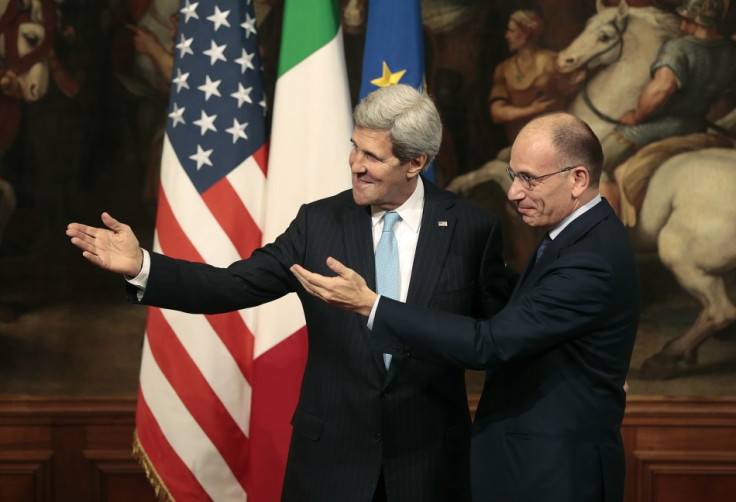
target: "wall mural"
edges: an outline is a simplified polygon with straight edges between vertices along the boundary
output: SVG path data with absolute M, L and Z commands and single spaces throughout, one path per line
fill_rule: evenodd
M 436 182 L 478 202 L 502 217 L 508 264 L 520 270 L 540 235 L 524 227 L 505 197 L 509 182 L 504 171 L 513 139 L 523 121 L 546 111 L 564 108 L 587 120 L 605 144 L 618 134 L 633 135 L 646 145 L 640 152 L 608 150 L 611 161 L 606 196 L 620 198 L 620 210 L 639 252 L 643 310 L 629 378 L 632 394 L 733 396 L 736 379 L 736 339 L 733 266 L 736 262 L 736 203 L 729 192 L 736 183 L 736 109 L 734 44 L 714 42 L 713 31 L 688 34 L 676 12 L 680 0 L 600 2 L 593 0 L 423 0 L 427 84 L 441 111 L 446 130 L 437 164 Z M 65 238 L 64 229 L 69 221 L 97 222 L 103 209 L 134 227 L 144 246 L 152 244 L 161 143 L 165 122 L 178 0 L 0 0 L 0 20 L 0 30 L 0 222 L 0 389 L 9 394 L 131 394 L 135 392 L 146 309 L 124 303 L 122 283 L 86 263 Z M 621 128 L 653 75 L 650 70 L 665 42 L 671 51 L 699 51 L 700 67 L 682 69 L 687 96 L 667 105 L 667 119 L 650 130 Z M 272 103 L 283 5 L 281 0 L 255 0 L 267 96 Z M 341 0 L 345 50 L 353 101 L 357 99 L 365 31 L 366 0 Z M 733 10 L 723 1 L 692 0 L 685 6 L 696 10 L 727 40 L 735 30 Z M 482 382 L 477 373 L 469 371 L 469 389 L 479 390 Z M 708 133 L 694 133 L 700 123 Z

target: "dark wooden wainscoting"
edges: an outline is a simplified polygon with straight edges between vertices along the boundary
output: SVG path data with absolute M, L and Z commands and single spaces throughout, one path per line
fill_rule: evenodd
M 18 396 L 0 396 L 0 502 L 65 502 L 70 501 L 141 502 L 156 501 L 155 496 L 142 470 L 131 455 L 135 408 L 135 397 L 105 398 L 49 398 Z M 626 502 L 718 502 L 736 499 L 736 399 L 678 398 L 656 398 L 633 396 L 629 401 L 622 431 L 627 454 L 627 471 Z M 472 408 L 477 404 L 477 396 L 470 399 Z
M 641 502 L 721 502 L 736 500 L 736 399 L 676 398 L 647 399 L 634 396 L 629 400 L 622 430 L 626 450 L 627 470 L 626 500 Z
M 14 396 L 0 396 L 0 502 L 81 502 L 85 501 L 128 502 L 152 502 L 156 500 L 154 493 L 138 463 L 132 458 L 131 449 L 134 426 L 135 398 L 73 399 Z

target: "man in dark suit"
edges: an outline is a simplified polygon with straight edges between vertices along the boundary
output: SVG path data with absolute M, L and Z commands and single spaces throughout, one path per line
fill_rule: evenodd
M 540 245 L 539 258 L 532 256 L 504 309 L 495 316 L 481 320 L 400 304 L 372 292 L 357 274 L 330 257 L 327 264 L 339 275 L 330 278 L 308 272 L 296 264 L 292 269 L 308 291 L 328 301 L 369 317 L 374 348 L 418 359 L 487 369 L 486 381 L 476 415 L 471 450 L 471 473 L 474 501 L 622 501 L 625 465 L 620 429 L 625 406 L 624 385 L 639 319 L 639 303 L 635 256 L 623 226 L 597 190 L 602 161 L 601 145 L 589 127 L 573 115 L 558 113 L 536 119 L 523 128 L 513 145 L 508 173 L 513 181 L 508 194 L 527 225 L 548 228 L 548 234 Z
M 187 312 L 216 313 L 256 306 L 295 291 L 300 297 L 307 322 L 309 351 L 299 401 L 292 420 L 293 428 L 282 499 L 298 501 L 360 501 L 383 500 L 456 502 L 470 499 L 469 453 L 471 425 L 462 367 L 394 355 L 387 368 L 382 355 L 370 349 L 370 334 L 361 316 L 337 309 L 306 293 L 289 270 L 294 262 L 326 274 L 325 256 L 336 256 L 375 283 L 374 250 L 380 238 L 385 212 L 396 211 L 400 218 L 393 228 L 399 251 L 399 299 L 418 306 L 467 315 L 485 316 L 498 311 L 507 299 L 499 228 L 494 218 L 456 195 L 438 189 L 419 175 L 437 154 L 441 136 L 441 121 L 432 100 L 409 87 L 401 85 L 379 89 L 367 97 L 355 108 L 350 162 L 353 190 L 303 206 L 292 223 L 275 241 L 225 269 L 177 260 L 141 249 L 131 229 L 103 213 L 106 229 L 71 223 L 66 232 L 87 258 L 100 267 L 131 276 L 148 273 L 148 280 L 132 291 L 134 301 Z

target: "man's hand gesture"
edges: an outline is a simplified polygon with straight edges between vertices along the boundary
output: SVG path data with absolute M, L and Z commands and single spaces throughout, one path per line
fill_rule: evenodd
M 143 260 L 143 253 L 135 235 L 129 226 L 119 222 L 106 212 L 101 215 L 102 221 L 107 228 L 98 228 L 76 223 L 69 224 L 65 234 L 71 238 L 71 243 L 81 249 L 85 258 L 102 269 L 124 274 L 131 277 L 137 276 L 141 269 Z
M 334 277 L 327 277 L 307 270 L 295 263 L 290 269 L 305 289 L 309 293 L 331 304 L 346 310 L 352 311 L 368 317 L 371 311 L 377 295 L 368 288 L 363 277 L 330 256 L 326 262 L 328 267 L 338 275 Z

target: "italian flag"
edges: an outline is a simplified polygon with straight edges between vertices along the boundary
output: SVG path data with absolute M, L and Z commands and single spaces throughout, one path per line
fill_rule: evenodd
M 302 204 L 338 193 L 350 187 L 349 151 L 353 124 L 338 7 L 334 0 L 286 0 L 273 115 L 265 195 L 263 243 L 271 242 L 286 229 Z M 307 341 L 301 306 L 295 294 L 290 295 L 261 307 L 256 311 L 248 479 L 248 501 L 260 502 L 279 501 L 291 431 L 290 421 L 297 402 L 306 355 Z

